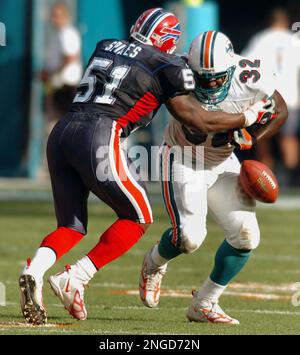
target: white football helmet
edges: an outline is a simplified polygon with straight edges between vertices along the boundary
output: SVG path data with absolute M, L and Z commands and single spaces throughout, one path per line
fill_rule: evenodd
M 194 40 L 190 48 L 188 60 L 191 68 L 194 72 L 196 81 L 196 88 L 195 93 L 197 97 L 202 103 L 210 105 L 217 104 L 225 100 L 228 94 L 236 67 L 235 64 L 235 55 L 232 43 L 227 36 L 220 32 L 214 31 L 207 31 L 209 32 L 202 33 Z M 214 86 L 209 85 L 210 81 L 214 81 Z

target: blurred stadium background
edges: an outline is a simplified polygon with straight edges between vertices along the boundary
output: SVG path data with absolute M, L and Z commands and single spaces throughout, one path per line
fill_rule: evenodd
M 281 6 L 288 11 L 291 24 L 300 18 L 300 4 L 294 1 L 273 1 L 272 3 L 265 1 L 252 1 L 249 9 L 237 7 L 235 1 L 212 1 L 190 0 L 175 1 L 143 0 L 137 1 L 129 0 L 0 0 L 0 20 L 6 27 L 6 46 L 0 47 L 0 76 L 1 80 L 0 95 L 0 167 L 1 187 L 9 186 L 14 188 L 19 186 L 22 181 L 18 178 L 26 179 L 35 185 L 47 180 L 44 153 L 49 121 L 45 112 L 46 98 L 49 88 L 40 79 L 40 72 L 44 68 L 53 30 L 50 18 L 53 6 L 58 3 L 65 4 L 70 12 L 71 22 L 79 32 L 82 43 L 80 54 L 84 66 L 94 48 L 96 42 L 103 38 L 126 37 L 137 16 L 144 10 L 150 7 L 163 6 L 174 10 L 182 20 L 184 34 L 180 50 L 185 51 L 196 34 L 207 29 L 218 29 L 226 33 L 232 40 L 238 53 L 246 47 L 253 35 L 265 28 L 268 18 L 274 6 Z M 162 133 L 167 117 L 162 109 L 160 119 L 156 119 L 152 127 L 137 134 L 135 140 L 149 146 L 153 144 L 160 145 Z M 299 165 L 293 167 L 293 178 L 286 180 L 285 175 L 286 170 L 278 146 L 279 137 L 273 141 L 272 150 L 276 158 L 275 168 L 283 187 L 297 185 L 299 173 Z

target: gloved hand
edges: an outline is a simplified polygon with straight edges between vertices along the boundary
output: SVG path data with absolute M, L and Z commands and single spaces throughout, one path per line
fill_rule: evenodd
M 256 146 L 257 142 L 257 140 L 255 136 L 250 133 L 244 128 L 242 129 L 240 129 L 233 132 L 233 139 L 231 142 L 231 144 L 235 146 L 239 149 L 243 151 L 246 150 L 250 150 Z
M 248 108 L 244 113 L 246 119 L 245 120 L 245 127 L 249 127 L 256 123 L 258 123 L 262 125 L 264 125 L 273 119 L 277 118 L 276 109 L 276 104 L 274 99 L 270 98 L 269 99 L 265 99 L 257 102 L 253 105 Z

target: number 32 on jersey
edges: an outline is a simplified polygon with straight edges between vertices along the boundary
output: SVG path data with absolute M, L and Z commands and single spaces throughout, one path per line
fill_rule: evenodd
M 240 81 L 244 84 L 245 84 L 250 80 L 252 80 L 252 83 L 255 83 L 259 81 L 261 77 L 261 75 L 258 69 L 260 68 L 261 64 L 260 60 L 251 61 L 246 59 L 244 59 L 239 62 L 240 67 L 243 68 L 248 68 L 241 72 L 240 77 Z

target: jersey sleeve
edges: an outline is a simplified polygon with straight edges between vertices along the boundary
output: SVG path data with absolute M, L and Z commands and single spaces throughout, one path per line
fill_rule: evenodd
M 195 89 L 195 82 L 193 73 L 191 69 L 182 61 L 181 65 L 177 64 L 173 64 L 167 65 L 159 71 L 158 75 L 160 83 L 163 93 L 164 101 L 174 97 L 182 95 L 187 95 Z
M 274 93 L 277 87 L 277 81 L 275 71 L 263 61 L 260 61 L 260 67 L 258 70 L 260 76 L 259 80 L 255 81 L 256 80 L 249 80 L 247 83 L 250 89 L 254 90 L 258 92 L 257 96 L 260 97 L 265 97 L 265 96 L 269 97 L 273 96 Z

